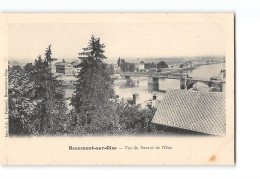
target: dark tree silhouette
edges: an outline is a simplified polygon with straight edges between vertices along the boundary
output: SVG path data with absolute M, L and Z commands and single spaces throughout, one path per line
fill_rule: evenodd
M 10 134 L 17 135 L 27 134 L 32 135 L 49 135 L 58 134 L 62 130 L 65 119 L 65 112 L 66 108 L 63 97 L 63 92 L 61 82 L 56 79 L 51 72 L 49 60 L 47 59 L 51 59 L 51 48 L 49 45 L 49 52 L 45 54 L 44 61 L 41 56 L 36 59 L 34 65 L 28 64 L 23 68 L 19 67 L 15 67 L 9 68 L 9 94 L 10 104 L 9 108 L 10 114 Z
M 162 61 L 158 63 L 157 66 L 158 69 L 163 68 L 168 68 L 168 65 L 163 61 Z
M 104 52 L 105 45 L 100 43 L 100 39 L 92 36 L 87 48 L 83 48 L 83 52 L 79 53 L 79 59 L 81 59 L 81 63 L 78 65 L 81 69 L 78 76 L 77 75 L 76 91 L 72 98 L 71 103 L 75 108 L 75 110 L 78 115 L 78 120 L 77 124 L 83 126 L 87 125 L 91 127 L 105 124 L 106 122 L 110 122 L 106 119 L 107 113 L 105 112 L 107 108 L 108 109 L 112 98 L 114 98 L 113 81 L 110 76 L 109 69 L 105 63 L 101 60 L 106 59 Z M 92 122 L 94 124 L 91 126 Z

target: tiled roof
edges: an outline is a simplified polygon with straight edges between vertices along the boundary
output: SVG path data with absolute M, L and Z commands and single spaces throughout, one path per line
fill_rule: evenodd
M 226 132 L 226 124 L 225 101 L 225 93 L 213 92 L 186 91 L 184 90 L 169 90 L 165 95 L 152 121 L 154 123 L 172 127 L 180 128 L 188 130 L 195 131 L 203 133 L 215 135 L 224 136 Z

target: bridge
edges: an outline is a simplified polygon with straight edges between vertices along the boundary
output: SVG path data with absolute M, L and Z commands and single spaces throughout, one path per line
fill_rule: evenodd
M 176 79 L 180 79 L 184 77 L 187 77 L 187 74 L 176 73 L 168 72 L 126 72 L 122 73 L 125 78 L 126 79 L 130 79 L 132 77 L 142 77 L 159 78 L 163 78 Z
M 224 92 L 225 90 L 225 86 L 226 82 L 225 81 L 217 80 L 199 80 L 193 79 L 190 77 L 186 78 L 181 78 L 180 81 L 180 89 L 186 90 L 190 90 L 189 89 L 194 87 L 194 84 L 196 87 L 198 82 L 199 82 L 207 85 L 209 88 L 212 87 L 220 88 L 221 92 Z
M 225 86 L 226 82 L 225 81 L 217 80 L 201 80 L 193 79 L 186 74 L 176 73 L 169 73 L 155 72 L 151 73 L 135 72 L 124 72 L 123 74 L 125 78 L 125 79 L 129 79 L 132 77 L 148 77 L 148 83 L 150 84 L 159 83 L 159 78 L 178 79 L 180 80 L 180 89 L 185 90 L 189 90 L 189 89 L 197 86 L 197 83 L 201 83 L 206 84 L 209 88 L 214 87 L 219 88 L 223 93 L 225 90 Z
M 130 80 L 131 77 L 147 77 L 148 79 L 148 83 L 149 85 L 153 85 L 156 89 L 159 89 L 159 79 L 162 78 L 175 79 L 180 80 L 180 89 L 185 90 L 189 90 L 189 89 L 197 86 L 197 83 L 201 83 L 206 84 L 209 88 L 214 87 L 220 89 L 220 91 L 224 92 L 225 90 L 225 86 L 226 82 L 222 80 L 201 80 L 193 79 L 186 74 L 174 73 L 169 74 L 160 72 L 147 73 L 139 72 L 126 72 L 124 73 L 120 73 L 120 76 Z M 75 87 L 75 77 L 62 77 L 59 79 L 63 81 L 63 85 L 65 88 L 74 89 Z

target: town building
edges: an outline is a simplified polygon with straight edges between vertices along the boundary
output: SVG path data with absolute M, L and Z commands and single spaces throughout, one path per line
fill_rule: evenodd
M 222 71 L 221 69 L 220 75 L 220 79 L 224 81 L 226 78 L 226 70 L 224 68 Z
M 51 68 L 51 72 L 54 73 L 56 72 L 56 66 L 53 62 L 50 67 Z
M 137 70 L 141 71 L 145 69 L 145 65 L 143 61 L 141 61 L 141 62 L 135 65 L 136 69 L 139 69 Z
M 115 72 L 118 73 L 122 72 L 121 71 L 120 65 L 119 67 L 118 64 L 112 64 L 113 67 Z
M 151 107 L 154 108 L 158 108 L 160 104 L 160 102 L 157 98 L 157 95 L 155 94 L 154 93 L 153 98 L 151 101 Z
M 65 62 L 64 58 L 62 62 L 58 62 L 55 64 L 56 68 L 56 73 L 61 73 L 67 76 L 73 76 L 74 74 L 74 70 L 75 70 L 72 64 L 67 62 Z
M 196 91 L 178 90 L 171 90 L 167 91 L 152 120 L 153 123 L 170 128 L 173 133 L 177 129 L 186 132 L 188 131 L 220 136 L 225 136 L 226 130 L 226 123 L 225 100 L 225 93 L 205 92 Z
M 179 69 L 180 68 L 180 64 L 171 64 L 173 65 L 168 65 L 168 68 L 171 69 Z

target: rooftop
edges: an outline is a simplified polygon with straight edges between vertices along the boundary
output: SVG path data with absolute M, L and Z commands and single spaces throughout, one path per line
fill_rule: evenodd
M 165 95 L 152 121 L 154 123 L 171 127 L 179 128 L 198 132 L 215 135 L 224 136 L 226 132 L 226 123 L 225 100 L 225 93 L 211 92 L 188 91 L 182 90 L 169 90 Z

